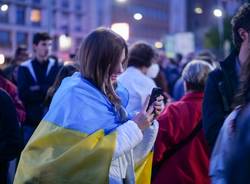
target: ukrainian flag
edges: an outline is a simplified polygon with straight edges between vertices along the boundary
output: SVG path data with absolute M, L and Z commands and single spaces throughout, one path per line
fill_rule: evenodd
M 53 99 L 49 110 L 32 136 L 22 153 L 15 178 L 14 184 L 32 184 L 36 183 L 43 184 L 65 184 L 92 183 L 99 184 L 108 183 L 109 179 L 109 170 L 116 141 L 116 133 L 115 128 L 120 125 L 119 118 L 114 107 L 103 93 L 98 90 L 93 84 L 81 77 L 80 73 L 76 73 L 72 76 L 63 80 L 62 84 L 56 93 Z M 144 168 L 149 159 L 146 159 L 137 169 Z M 143 175 L 141 170 L 137 177 L 137 181 Z

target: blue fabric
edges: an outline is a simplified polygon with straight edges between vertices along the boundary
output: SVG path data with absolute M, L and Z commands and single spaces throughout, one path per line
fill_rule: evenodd
M 184 86 L 184 82 L 182 78 L 179 78 L 175 84 L 174 86 L 173 93 L 173 97 L 175 101 L 177 101 L 181 99 L 184 95 L 185 93 Z
M 106 134 L 110 132 L 114 129 L 121 124 L 117 113 L 114 106 L 103 93 L 87 80 L 83 78 L 79 72 L 77 72 L 70 77 L 65 78 L 53 98 L 49 110 L 43 119 L 44 121 L 48 121 L 62 127 L 67 128 L 89 134 L 93 133 L 99 129 L 103 129 Z
M 122 85 L 122 84 L 118 82 L 116 90 L 117 95 L 120 97 L 121 102 L 122 106 L 126 108 L 128 104 L 129 100 L 129 93 L 127 89 L 123 86 Z

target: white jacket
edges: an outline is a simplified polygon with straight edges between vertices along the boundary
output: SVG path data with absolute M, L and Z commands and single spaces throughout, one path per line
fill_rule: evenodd
M 122 125 L 117 128 L 117 137 L 116 146 L 111 164 L 110 168 L 109 177 L 109 184 L 123 184 L 123 179 L 126 179 L 125 183 L 131 184 L 135 183 L 134 165 L 139 162 L 143 160 L 153 147 L 158 131 L 158 122 L 154 121 L 153 125 L 149 128 L 148 128 L 142 133 L 137 124 L 132 121 L 128 121 Z

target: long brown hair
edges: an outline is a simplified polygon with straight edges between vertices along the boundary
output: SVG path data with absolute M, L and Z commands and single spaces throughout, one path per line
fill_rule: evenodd
M 244 107 L 246 104 L 250 102 L 250 53 L 247 59 L 241 67 L 241 71 L 239 85 L 239 89 L 237 94 L 236 94 L 233 106 L 235 107 L 240 106 Z
M 113 86 L 110 79 L 110 75 L 112 74 L 119 63 L 120 58 L 124 49 L 125 55 L 124 64 L 127 60 L 128 50 L 125 40 L 120 36 L 114 32 L 109 29 L 103 28 L 98 28 L 89 34 L 83 42 L 80 47 L 78 54 L 78 58 L 80 65 L 80 71 L 83 77 L 84 77 L 90 81 L 106 95 L 112 103 L 116 105 L 120 103 L 120 99 L 116 94 Z

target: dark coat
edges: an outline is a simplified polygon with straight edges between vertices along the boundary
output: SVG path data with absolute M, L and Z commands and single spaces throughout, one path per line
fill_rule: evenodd
M 43 66 L 38 64 L 37 63 L 35 68 L 35 64 L 34 60 L 29 60 L 20 65 L 18 72 L 18 90 L 20 98 L 22 101 L 26 109 L 27 116 L 26 117 L 25 125 L 36 127 L 39 123 L 43 117 L 45 108 L 43 104 L 47 93 L 48 88 L 52 85 L 61 66 L 59 65 L 57 61 L 48 60 L 48 65 Z M 44 72 L 40 72 L 45 68 L 47 70 L 46 74 Z M 54 64 L 49 64 L 52 63 Z
M 1 88 L 0 89 L 0 183 L 6 183 L 7 180 L 8 162 L 9 161 L 13 159 L 20 154 L 22 146 L 22 140 L 21 133 L 14 104 L 13 103 L 10 96 Z
M 211 150 L 212 150 L 216 140 L 217 136 L 224 121 L 228 114 L 233 110 L 232 105 L 234 97 L 238 87 L 238 78 L 236 70 L 236 59 L 238 55 L 236 51 L 234 51 L 222 62 L 220 64 L 220 68 L 213 71 L 209 74 L 208 79 L 206 83 L 204 99 L 203 104 L 203 126 L 205 131 L 205 135 L 209 146 Z

